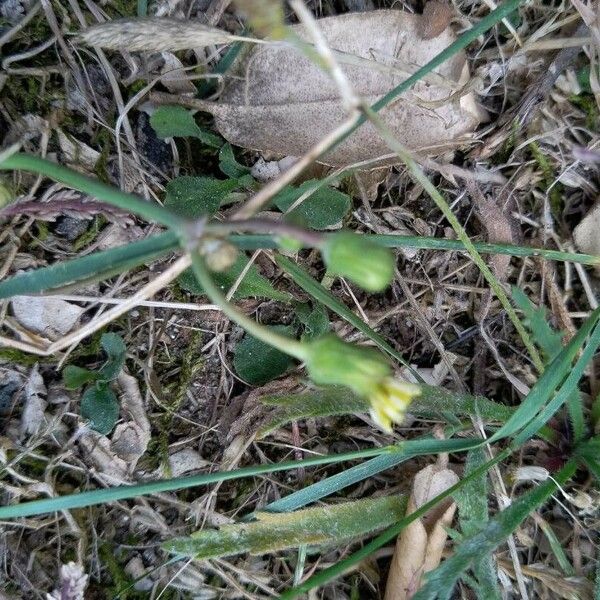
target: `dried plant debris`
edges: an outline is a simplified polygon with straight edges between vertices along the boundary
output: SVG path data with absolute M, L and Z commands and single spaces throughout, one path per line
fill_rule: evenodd
M 387 581 L 385 600 L 409 600 L 419 588 L 421 580 L 424 574 L 436 568 L 441 560 L 447 537 L 446 528 L 451 525 L 457 505 L 451 500 L 442 502 L 433 510 L 408 525 L 398 538 Z M 459 479 L 454 471 L 437 465 L 430 465 L 421 470 L 415 477 L 412 492 L 408 503 L 407 514 L 412 513 L 435 497 L 457 483 Z
M 342 123 L 347 116 L 339 91 L 328 75 L 290 44 L 274 43 L 246 47 L 232 68 L 218 103 L 199 102 L 194 105 L 213 114 L 218 131 L 234 145 L 286 156 L 300 156 L 318 142 L 324 134 Z M 446 26 L 430 30 L 430 15 L 415 15 L 401 10 L 380 10 L 364 14 L 354 13 L 321 19 L 318 23 L 325 38 L 343 65 L 343 69 L 358 95 L 370 105 L 450 45 L 456 38 L 446 14 Z M 433 154 L 454 146 L 475 128 L 485 116 L 470 88 L 470 73 L 464 52 L 458 52 L 401 98 L 381 111 L 382 118 L 399 141 L 412 150 Z M 319 160 L 334 167 L 390 155 L 390 149 L 372 126 L 368 123 Z M 169 20 L 161 31 L 160 19 L 149 22 L 128 22 L 127 31 L 138 40 L 146 24 L 153 35 L 142 48 L 148 50 L 153 41 L 162 49 L 161 39 L 166 38 L 181 47 L 178 36 L 185 37 Z M 110 46 L 105 26 L 85 32 L 84 39 L 91 44 Z M 310 38 L 303 26 L 293 26 L 292 32 L 306 43 Z
M 573 232 L 573 236 L 576 247 L 582 252 L 594 255 L 600 255 L 600 203 L 597 203 L 587 214 L 576 227 Z

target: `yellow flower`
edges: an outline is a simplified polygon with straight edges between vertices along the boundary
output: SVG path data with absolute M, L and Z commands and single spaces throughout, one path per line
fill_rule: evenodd
M 414 397 L 421 394 L 420 386 L 401 380 L 390 378 L 385 379 L 375 387 L 369 395 L 369 400 L 371 405 L 370 414 L 374 422 L 382 428 L 386 433 L 392 433 L 392 423 L 399 423 L 402 421 L 407 409 Z

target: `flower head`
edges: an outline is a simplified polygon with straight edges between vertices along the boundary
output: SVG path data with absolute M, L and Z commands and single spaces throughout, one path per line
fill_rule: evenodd
M 391 432 L 392 424 L 401 422 L 407 408 L 413 398 L 421 393 L 420 386 L 393 378 L 391 368 L 384 356 L 377 350 L 346 343 L 334 335 L 325 335 L 311 342 L 306 359 L 307 370 L 315 383 L 329 385 L 340 385 L 348 387 L 369 401 L 371 418 L 385 431 Z
M 369 411 L 373 421 L 388 433 L 391 433 L 393 423 L 399 423 L 402 421 L 407 409 L 414 397 L 421 394 L 421 390 L 418 385 L 401 380 L 392 378 L 387 378 L 376 386 L 369 395 L 369 399 L 371 407 Z

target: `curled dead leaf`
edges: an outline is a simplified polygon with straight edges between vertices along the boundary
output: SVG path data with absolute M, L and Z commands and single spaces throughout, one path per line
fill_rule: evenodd
M 436 568 L 440 562 L 447 537 L 445 528 L 450 526 L 456 509 L 456 504 L 450 499 L 440 503 L 423 517 L 412 522 L 403 530 L 397 541 L 388 577 L 385 595 L 385 600 L 406 600 L 412 597 L 419 588 L 423 574 Z M 430 465 L 421 470 L 415 477 L 412 492 L 408 503 L 407 516 L 458 482 L 458 477 L 455 472 L 436 465 Z
M 574 242 L 579 251 L 589 254 L 600 256 L 600 238 L 597 233 L 600 229 L 600 202 L 598 202 L 588 213 L 576 227 L 573 233 Z M 596 272 L 600 273 L 600 267 L 596 266 Z
M 336 83 L 289 41 L 246 45 L 230 71 L 220 101 L 186 100 L 186 105 L 214 114 L 217 130 L 234 145 L 285 156 L 300 156 L 348 117 Z M 357 94 L 365 102 L 372 104 L 454 42 L 456 37 L 450 25 L 451 9 L 439 1 L 428 11 L 436 15 L 417 15 L 398 10 L 379 10 L 366 13 L 352 13 L 321 19 L 317 23 Z M 398 141 L 411 150 L 434 154 L 457 145 L 486 117 L 483 110 L 477 105 L 465 52 L 458 52 L 417 83 L 412 90 L 382 110 L 380 115 Z M 230 34 L 206 30 L 202 25 L 165 19 L 147 19 L 113 22 L 92 28 L 80 35 L 87 43 L 109 48 L 126 44 L 127 48 L 159 51 L 187 48 L 209 43 L 223 43 Z M 319 160 L 331 166 L 342 166 L 376 158 L 391 152 L 374 127 L 367 123 Z M 305 42 L 312 41 L 304 26 L 297 25 L 290 28 L 294 36 Z M 384 163 L 398 162 L 395 158 L 387 158 Z

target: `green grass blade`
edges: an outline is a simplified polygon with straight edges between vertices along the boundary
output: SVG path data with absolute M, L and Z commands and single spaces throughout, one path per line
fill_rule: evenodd
M 600 309 L 596 309 L 583 325 L 570 342 L 552 362 L 542 375 L 518 408 L 502 428 L 495 433 L 488 441 L 492 443 L 500 439 L 511 436 L 521 429 L 534 418 L 551 396 L 555 389 L 571 370 L 573 360 L 600 317 Z
M 513 442 L 513 447 L 519 447 L 536 434 L 552 417 L 568 399 L 572 397 L 576 390 L 585 369 L 594 356 L 600 343 L 600 323 L 596 323 L 589 340 L 584 350 L 575 365 L 569 370 L 569 374 L 565 381 L 551 401 L 539 412 L 515 438 Z
M 281 255 L 275 257 L 277 263 L 294 281 L 297 284 L 315 299 L 320 302 L 333 311 L 360 331 L 370 339 L 383 350 L 402 364 L 410 369 L 421 382 L 424 382 L 422 378 L 407 362 L 402 355 L 389 345 L 382 336 L 374 330 L 336 298 L 326 289 L 294 262 Z
M 505 459 L 509 455 L 509 451 L 504 451 L 480 467 L 475 469 L 456 484 L 434 498 L 365 545 L 359 550 L 345 559 L 311 577 L 299 585 L 285 592 L 280 596 L 280 600 L 290 600 L 299 596 L 336 578 L 368 557 L 380 548 L 394 539 L 408 525 L 425 514 L 434 507 L 442 500 L 452 495 L 465 485 L 488 471 L 491 467 Z
M 570 462 L 557 473 L 552 480 L 548 480 L 517 499 L 507 508 L 496 515 L 476 534 L 463 541 L 455 550 L 452 556 L 446 560 L 436 569 L 425 576 L 426 584 L 413 596 L 413 600 L 433 600 L 437 598 L 448 598 L 461 574 L 468 568 L 481 556 L 492 552 L 507 539 L 526 518 L 533 511 L 547 501 L 560 485 L 564 484 L 576 471 L 576 462 Z
M 339 473 L 286 496 L 265 506 L 264 510 L 271 512 L 288 512 L 296 510 L 337 492 L 349 486 L 369 478 L 379 473 L 392 468 L 408 460 L 411 456 L 397 452 L 392 454 L 384 454 L 349 468 Z
M 102 279 L 147 263 L 177 248 L 178 242 L 176 235 L 169 231 L 146 239 L 89 255 L 20 274 L 0 282 L 0 300 L 16 295 L 33 294 L 57 288 L 91 278 Z
M 576 263 L 595 266 L 600 264 L 600 256 L 559 251 L 555 250 L 507 244 L 497 244 L 478 242 L 473 242 L 474 249 L 483 254 L 498 254 L 519 257 L 539 257 L 549 260 Z M 465 245 L 459 240 L 443 239 L 432 237 L 374 234 L 362 234 L 369 236 L 369 240 L 386 247 L 393 248 L 409 248 L 427 250 L 441 250 L 467 252 Z M 243 250 L 274 249 L 278 248 L 278 242 L 275 236 L 268 234 L 234 234 L 228 239 Z
M 173 491 L 203 485 L 281 471 L 340 462 L 371 457 L 387 453 L 396 453 L 396 446 L 389 446 L 333 455 L 326 455 L 298 461 L 291 461 L 273 464 L 246 467 L 232 471 L 220 472 L 157 481 L 127 486 L 120 486 L 66 495 L 52 498 L 30 501 L 14 505 L 0 507 L 0 519 L 9 519 L 71 509 L 80 508 L 122 500 L 155 493 Z
M 184 222 L 181 218 L 156 203 L 144 200 L 138 196 L 121 191 L 117 188 L 103 183 L 98 180 L 89 178 L 75 171 L 39 157 L 19 153 L 11 155 L 0 163 L 0 170 L 22 170 L 41 174 L 105 202 L 146 219 L 180 230 Z

